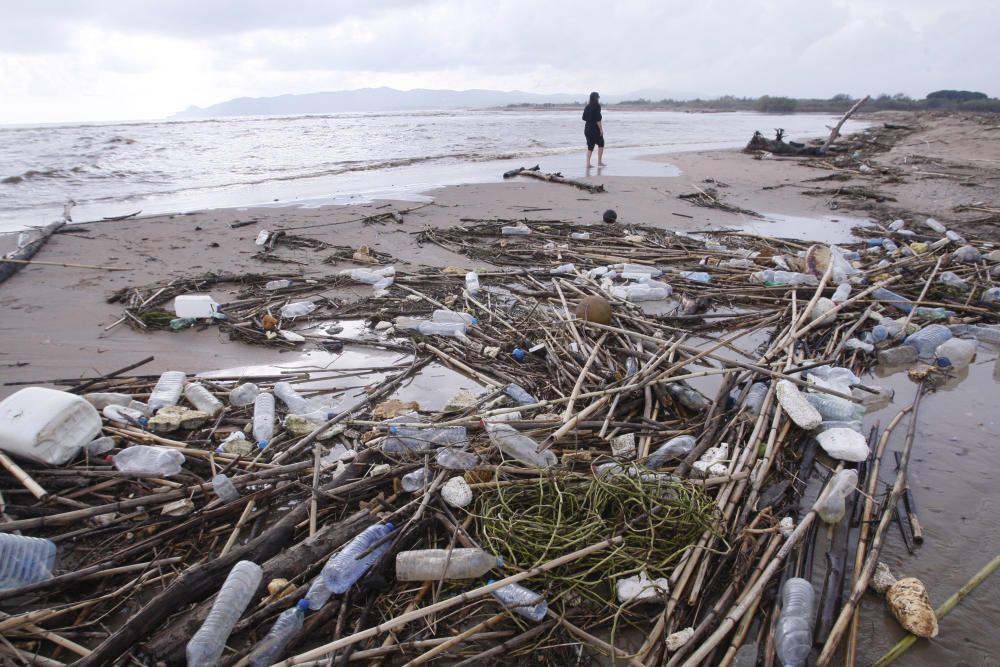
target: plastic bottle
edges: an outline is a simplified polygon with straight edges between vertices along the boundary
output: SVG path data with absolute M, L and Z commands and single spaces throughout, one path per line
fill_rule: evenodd
M 947 360 L 949 365 L 956 370 L 960 370 L 968 366 L 976 356 L 976 341 L 957 338 L 951 338 L 937 347 L 934 354 L 938 360 Z
M 430 481 L 431 477 L 430 469 L 423 467 L 401 476 L 401 487 L 404 491 L 412 493 L 421 489 Z
M 852 290 L 852 287 L 850 283 L 844 282 L 839 285 L 831 297 L 831 301 L 836 304 L 842 303 L 848 299 Z
M 289 412 L 293 414 L 303 414 L 309 412 L 309 401 L 295 390 L 295 389 L 289 382 L 279 382 L 274 385 L 274 395 L 284 403 L 287 407 Z
M 309 314 L 316 310 L 317 306 L 311 301 L 301 301 L 285 304 L 280 310 L 280 316 L 283 318 L 294 318 L 304 316 Z
M 261 449 L 265 448 L 273 436 L 274 428 L 275 413 L 274 398 L 272 394 L 265 392 L 258 395 L 254 401 L 253 428 L 253 435 Z
M 547 611 L 547 604 L 542 596 L 516 583 L 512 583 L 492 591 L 492 595 L 510 610 L 527 619 L 536 622 L 540 622 L 545 618 Z M 495 580 L 490 580 L 488 584 L 494 584 Z
M 508 396 L 520 405 L 529 405 L 537 403 L 539 401 L 520 386 L 512 383 L 507 385 L 504 390 L 507 396 Z
M 480 291 L 480 284 L 478 274 L 474 271 L 470 271 L 466 273 L 465 278 L 466 290 L 470 295 L 475 296 Z
M 880 350 L 877 354 L 878 363 L 884 366 L 899 366 L 912 363 L 917 360 L 917 353 L 915 348 L 907 345 L 902 345 L 897 347 Z
M 671 286 L 661 283 L 655 283 L 644 282 L 612 287 L 610 293 L 613 297 L 633 302 L 660 300 L 666 299 L 672 294 L 672 290 Z
M 186 381 L 186 373 L 179 371 L 167 371 L 162 374 L 158 380 L 151 393 L 148 402 L 149 408 L 154 412 L 164 407 L 176 405 L 180 398 L 183 387 Z
M 980 302 L 990 304 L 1000 302 L 1000 287 L 993 287 L 986 290 L 980 295 Z
M 744 406 L 749 414 L 755 416 L 759 415 L 762 408 L 764 400 L 769 390 L 769 386 L 763 382 L 756 382 L 751 385 L 745 401 Z
M 706 272 L 688 271 L 679 272 L 680 277 L 696 282 L 703 283 L 711 283 L 711 278 L 710 274 Z
M 99 456 L 108 452 L 116 447 L 116 441 L 111 436 L 104 436 L 93 440 L 85 445 L 84 444 L 84 449 L 89 456 Z
M 276 280 L 269 281 L 264 285 L 264 289 L 270 291 L 274 291 L 286 288 L 292 285 L 292 281 L 287 279 L 280 279 Z
M 901 219 L 897 219 L 888 225 L 888 229 L 891 231 L 897 231 L 903 228 L 905 224 L 905 221 Z
M 247 382 L 239 385 L 233 388 L 230 392 L 229 397 L 231 405 L 235 407 L 242 407 L 253 404 L 260 391 L 256 384 Z
M 696 441 L 695 437 L 688 435 L 682 435 L 673 438 L 662 445 L 651 454 L 649 456 L 646 463 L 648 467 L 655 469 L 659 468 L 668 461 L 684 458 L 693 450 Z
M 108 405 L 114 405 L 127 406 L 133 401 L 130 395 L 122 393 L 107 393 L 99 392 L 97 393 L 91 393 L 83 394 L 81 397 L 92 405 L 98 410 L 101 410 Z
M 865 411 L 863 407 L 845 399 L 825 393 L 805 393 L 805 397 L 822 416 L 824 421 L 852 421 L 863 418 Z
M 890 254 L 894 254 L 899 252 L 899 247 L 890 239 L 883 239 L 882 245 L 886 252 Z
M 280 614 L 267 635 L 261 640 L 250 654 L 248 660 L 251 667 L 267 667 L 276 662 L 292 637 L 302 628 L 306 611 L 309 607 L 308 600 L 300 599 L 295 606 L 285 610 Z
M 780 270 L 763 270 L 751 274 L 750 278 L 751 282 L 772 286 L 789 285 L 817 285 L 818 281 L 814 275 Z
M 816 507 L 817 513 L 824 522 L 832 524 L 838 523 L 844 517 L 846 510 L 846 498 L 856 490 L 858 479 L 856 471 L 852 469 L 843 469 L 833 476 L 828 484 L 826 497 Z
M 270 232 L 267 230 L 261 230 L 255 239 L 255 244 L 259 246 L 263 246 L 266 242 L 270 235 Z
M 974 336 L 981 342 L 988 343 L 996 345 L 1000 345 L 1000 327 L 993 325 L 975 325 L 970 328 L 970 333 Z
M 209 612 L 201 627 L 188 642 L 186 647 L 187 663 L 188 667 L 213 667 L 221 656 L 228 638 L 234 626 L 254 596 L 262 578 L 262 568 L 254 562 L 245 560 L 237 563 L 230 572 L 217 595 Z
M 143 476 L 169 476 L 179 474 L 186 459 L 180 451 L 171 448 L 142 445 L 132 445 L 112 457 L 113 464 L 119 471 L 137 474 Z
M 946 231 L 946 227 L 938 221 L 933 218 L 927 218 L 924 223 L 924 225 L 933 231 L 940 234 L 944 234 Z
M 390 523 L 369 526 L 328 560 L 320 574 L 326 587 L 331 593 L 340 594 L 345 592 L 377 561 L 390 545 L 389 541 L 384 542 L 365 556 L 357 558 L 363 553 L 369 550 L 373 545 L 389 535 L 395 527 Z
M 384 279 L 393 277 L 395 274 L 395 268 L 391 266 L 376 270 L 362 269 L 355 269 L 342 271 L 341 275 L 348 275 L 353 281 L 364 284 L 376 285 Z
M 224 503 L 228 503 L 238 499 L 241 495 L 231 480 L 227 475 L 221 473 L 212 478 L 212 482 L 213 490 L 216 494 Z
M 944 271 L 938 277 L 938 282 L 939 282 L 949 287 L 964 291 L 968 289 L 968 283 L 963 279 L 953 272 L 949 271 Z
M 508 424 L 484 422 L 484 427 L 491 441 L 506 455 L 531 466 L 541 468 L 552 466 L 557 462 L 557 458 L 551 450 L 538 451 L 538 443 L 527 436 L 520 433 Z
M 472 326 L 478 324 L 478 319 L 470 314 L 446 309 L 437 309 L 433 311 L 432 321 L 437 322 L 458 323 L 462 323 L 468 326 Z
M 502 560 L 478 548 L 455 548 L 450 551 L 446 549 L 429 549 L 405 551 L 398 553 L 396 557 L 396 579 L 402 581 L 434 581 L 478 578 L 484 575 L 492 569 L 502 567 Z
M 946 326 L 939 324 L 928 324 L 916 332 L 910 335 L 904 340 L 904 344 L 914 348 L 917 352 L 918 358 L 925 359 L 931 359 L 937 347 L 952 337 L 950 330 Z
M 435 461 L 442 467 L 451 470 L 470 470 L 474 468 L 478 465 L 480 460 L 478 456 L 472 453 L 447 447 L 443 447 L 435 452 Z
M 424 428 L 389 426 L 389 435 L 383 443 L 382 450 L 390 454 L 399 454 L 429 449 L 438 446 L 463 445 L 468 442 L 467 429 L 463 426 L 439 427 Z
M 812 622 L 814 590 L 809 581 L 799 578 L 792 578 L 786 581 L 782 589 L 782 606 L 775 632 L 775 647 L 778 658 L 785 667 L 804 667 L 812 646 Z
M 955 260 L 961 263 L 976 263 L 981 259 L 981 255 L 977 248 L 970 245 L 964 245 L 956 250 L 952 255 Z
M 0 533 L 0 590 L 9 590 L 51 578 L 56 554 L 56 545 L 50 540 L 7 533 Z
M 526 235 L 531 233 L 531 229 L 526 226 L 501 226 L 501 235 Z
M 216 416 L 224 407 L 221 401 L 202 384 L 196 382 L 185 385 L 183 392 L 187 399 L 195 408 L 212 416 Z
M 424 320 L 418 325 L 417 330 L 424 335 L 438 335 L 456 337 L 460 338 L 465 336 L 467 332 L 467 325 L 461 322 L 437 322 Z
M 313 581 L 304 598 L 309 609 L 315 611 L 322 608 L 333 594 L 326 585 L 322 576 L 317 576 Z
M 126 406 L 111 404 L 104 407 L 101 413 L 104 417 L 112 421 L 124 424 L 136 424 L 143 428 L 148 424 L 148 419 L 144 413 L 139 410 Z
M 570 239 L 581 240 L 590 240 L 590 232 L 574 232 L 570 234 Z
M 643 264 L 625 263 L 612 265 L 614 268 L 624 273 L 643 273 L 652 278 L 658 277 L 662 274 L 661 270 L 655 267 Z
M 553 268 L 548 272 L 552 275 L 569 275 L 574 273 L 576 268 L 574 263 L 567 263 Z

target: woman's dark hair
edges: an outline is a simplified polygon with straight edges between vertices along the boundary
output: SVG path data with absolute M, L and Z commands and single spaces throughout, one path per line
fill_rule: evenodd
M 589 98 L 589 103 L 592 104 L 597 104 L 599 99 L 599 93 L 597 92 L 591 92 Z

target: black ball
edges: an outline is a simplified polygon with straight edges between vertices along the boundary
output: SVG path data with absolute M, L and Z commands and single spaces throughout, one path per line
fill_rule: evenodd
M 603 217 L 604 222 L 609 223 L 614 223 L 617 219 L 617 214 L 614 210 L 609 209 L 604 212 Z

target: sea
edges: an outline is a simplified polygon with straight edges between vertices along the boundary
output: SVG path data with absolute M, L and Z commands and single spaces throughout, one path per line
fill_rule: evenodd
M 417 199 L 438 187 L 460 183 L 500 181 L 505 169 L 534 165 L 572 177 L 584 176 L 584 142 L 581 109 L 487 109 L 364 113 L 46 125 L 0 126 L 0 231 L 11 231 L 62 219 L 65 203 L 74 202 L 70 214 L 75 222 L 133 214 L 149 215 L 219 208 L 265 205 L 317 206 L 385 199 Z M 607 176 L 673 176 L 669 166 L 642 159 L 650 155 L 744 146 L 757 129 L 769 136 L 780 126 L 793 141 L 826 135 L 838 118 L 823 114 L 692 113 L 619 109 L 604 108 Z M 863 127 L 863 123 L 848 121 L 845 132 Z

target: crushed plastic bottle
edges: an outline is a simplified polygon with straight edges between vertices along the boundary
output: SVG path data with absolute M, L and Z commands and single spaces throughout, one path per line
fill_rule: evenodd
M 4 533 L 0 533 L 0 590 L 8 590 L 46 580 L 51 578 L 56 555 L 56 544 L 47 539 Z
M 443 468 L 451 470 L 470 470 L 474 468 L 478 465 L 480 460 L 478 456 L 472 453 L 448 447 L 439 448 L 435 453 L 435 461 Z
M 274 395 L 285 404 L 290 414 L 304 414 L 310 412 L 309 407 L 309 401 L 304 397 L 288 382 L 279 382 L 274 385 Z
M 241 495 L 231 480 L 227 475 L 221 473 L 212 478 L 212 482 L 213 490 L 216 494 L 224 503 L 228 503 L 238 499 Z
M 396 557 L 396 578 L 401 581 L 435 581 L 479 578 L 494 568 L 502 568 L 503 560 L 478 548 L 455 548 L 450 551 L 446 549 L 429 549 L 405 551 L 398 553 Z
M 217 415 L 224 407 L 221 401 L 203 385 L 197 382 L 193 382 L 186 385 L 183 390 L 184 395 L 191 404 L 197 409 L 213 417 Z
M 955 250 L 952 256 L 958 263 L 975 263 L 981 260 L 981 255 L 978 249 L 970 245 L 965 245 Z
M 395 270 L 393 266 L 388 266 L 376 270 L 362 269 L 354 269 L 341 271 L 339 275 L 345 275 L 355 282 L 376 286 L 384 280 L 395 276 Z
M 187 666 L 192 667 L 213 667 L 221 656 L 228 638 L 233 628 L 253 598 L 262 578 L 262 568 L 254 562 L 245 560 L 237 563 L 231 570 L 214 601 L 211 608 L 200 629 L 191 637 L 186 646 Z
M 931 359 L 937 347 L 952 337 L 951 331 L 946 326 L 939 324 L 928 324 L 916 332 L 910 335 L 904 340 L 904 344 L 915 349 L 919 359 Z
M 176 405 L 180 398 L 183 387 L 186 381 L 186 373 L 179 371 L 167 371 L 162 374 L 158 380 L 151 393 L 148 402 L 149 408 L 154 412 L 164 407 Z
M 112 421 L 124 424 L 134 424 L 144 428 L 148 422 L 147 416 L 141 411 L 132 407 L 113 404 L 104 407 L 101 412 L 103 416 Z
M 520 405 L 530 405 L 538 403 L 538 400 L 534 396 L 530 394 L 520 386 L 516 384 L 509 384 L 504 388 L 504 393 Z
M 431 481 L 431 470 L 425 466 L 416 470 L 406 474 L 401 477 L 401 488 L 405 491 L 411 493 L 415 492 L 423 488 Z
M 570 275 L 574 273 L 576 268 L 574 263 L 568 263 L 556 267 L 550 270 L 550 275 Z
M 422 428 L 412 427 L 390 426 L 388 435 L 382 443 L 382 451 L 388 454 L 403 454 L 425 450 L 441 446 L 465 445 L 468 441 L 468 435 L 465 426 L 436 427 Z
M 694 282 L 705 283 L 711 283 L 711 276 L 708 272 L 688 271 L 679 272 L 680 277 Z
M 877 359 L 879 364 L 890 367 L 909 364 L 917 360 L 917 352 L 915 348 L 908 345 L 902 345 L 897 347 L 880 350 L 877 354 Z
M 529 437 L 522 434 L 508 424 L 488 422 L 484 422 L 484 427 L 491 441 L 495 445 L 506 455 L 528 465 L 539 468 L 545 468 L 556 464 L 558 457 L 550 450 L 538 452 L 538 443 Z
M 131 445 L 111 458 L 115 468 L 122 472 L 132 473 L 142 476 L 168 477 L 180 473 L 186 459 L 180 451 L 171 448 L 145 445 Z
M 267 667 L 276 662 L 293 636 L 300 631 L 303 626 L 305 614 L 309 607 L 308 600 L 301 599 L 295 605 L 281 613 L 266 636 L 261 640 L 250 654 L 248 660 L 251 667 Z
M 944 271 L 938 277 L 938 282 L 939 282 L 949 287 L 962 291 L 968 290 L 969 286 L 967 282 L 952 271 Z
M 647 459 L 646 464 L 649 468 L 656 469 L 661 467 L 668 461 L 681 459 L 687 456 L 694 448 L 696 441 L 695 437 L 688 435 L 680 435 L 669 440 L 654 451 Z
M 292 285 L 292 281 L 287 279 L 280 279 L 276 280 L 269 281 L 264 285 L 264 289 L 270 291 L 274 291 L 286 288 Z
M 366 555 L 360 558 L 361 554 L 370 550 L 373 545 L 387 537 L 395 529 L 392 523 L 370 525 L 328 560 L 319 576 L 323 580 L 326 587 L 333 594 L 345 593 L 385 552 L 390 545 L 390 541 L 386 541 Z
M 230 404 L 235 407 L 243 407 L 253 404 L 260 391 L 256 384 L 247 382 L 239 385 L 231 390 L 229 396 Z
M 833 303 L 837 304 L 842 303 L 848 299 L 852 290 L 851 283 L 845 282 L 839 285 L 830 299 Z
M 750 281 L 755 283 L 762 284 L 769 286 L 796 285 L 802 285 L 807 286 L 818 285 L 818 280 L 814 275 L 780 270 L 772 270 L 768 269 L 753 273 L 750 277 Z
M 424 335 L 437 335 L 464 338 L 467 333 L 467 327 L 465 323 L 459 322 L 437 322 L 424 320 L 418 324 L 417 331 Z
M 517 583 L 512 583 L 492 591 L 492 595 L 503 604 L 503 606 L 523 617 L 536 623 L 542 621 L 547 613 L 547 604 L 544 597 Z M 488 584 L 494 584 L 495 580 L 490 580 Z
M 432 315 L 432 321 L 437 322 L 462 323 L 469 327 L 478 324 L 478 319 L 470 314 L 446 309 L 436 309 Z
M 311 313 L 317 309 L 316 304 L 311 301 L 300 301 L 287 304 L 280 309 L 280 317 L 288 319 L 305 316 Z
M 581 240 L 590 240 L 590 232 L 574 232 L 570 234 L 570 239 Z
M 108 436 L 104 436 L 95 439 L 84 445 L 85 452 L 90 456 L 99 456 L 108 452 L 116 447 L 116 442 L 113 437 Z
M 814 590 L 809 581 L 799 578 L 789 578 L 782 588 L 782 607 L 775 630 L 775 648 L 778 658 L 785 667 L 804 667 L 812 646 L 812 623 Z
M 820 414 L 824 421 L 852 421 L 860 419 L 864 416 L 865 411 L 864 407 L 842 398 L 824 393 L 805 393 L 805 397 Z
M 470 295 L 475 296 L 480 290 L 480 283 L 478 275 L 475 271 L 470 271 L 466 273 L 465 278 L 466 290 Z
M 261 449 L 265 448 L 273 436 L 274 430 L 275 413 L 274 396 L 266 392 L 258 395 L 254 401 L 253 428 L 253 435 Z
M 856 471 L 852 469 L 843 469 L 833 476 L 827 486 L 827 494 L 816 506 L 817 513 L 824 522 L 831 524 L 836 524 L 844 517 L 846 510 L 846 498 L 856 490 L 858 479 Z

